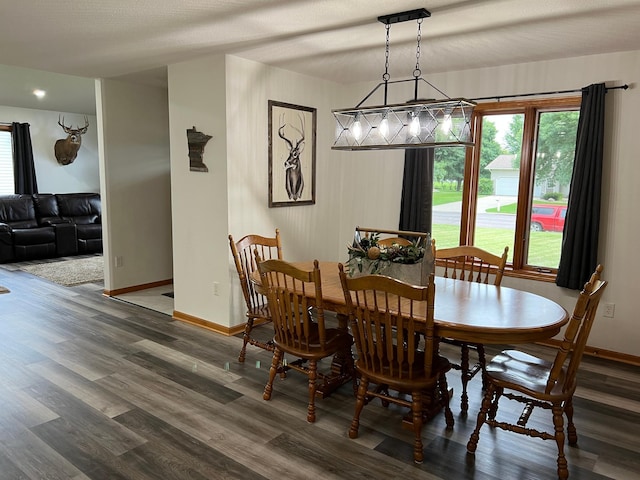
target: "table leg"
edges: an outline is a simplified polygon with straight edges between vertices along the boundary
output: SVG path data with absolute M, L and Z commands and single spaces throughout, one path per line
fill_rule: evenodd
M 354 372 L 353 359 L 351 348 L 339 351 L 333 356 L 331 366 L 331 374 L 324 376 L 322 384 L 318 386 L 316 393 L 320 398 L 325 398 L 338 388 L 348 382 L 353 381 L 354 385 L 354 395 L 357 389 Z M 337 314 L 338 324 L 338 328 L 348 331 L 348 316 L 341 314 Z

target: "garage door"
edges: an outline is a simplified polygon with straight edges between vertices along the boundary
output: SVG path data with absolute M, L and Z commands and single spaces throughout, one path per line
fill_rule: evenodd
M 496 195 L 507 196 L 517 196 L 519 179 L 515 177 L 503 177 L 496 180 Z

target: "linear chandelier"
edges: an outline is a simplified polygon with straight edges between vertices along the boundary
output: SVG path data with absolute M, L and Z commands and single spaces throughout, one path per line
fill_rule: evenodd
M 451 98 L 422 77 L 419 63 L 420 55 L 421 26 L 423 19 L 432 15 L 425 8 L 378 17 L 378 21 L 385 24 L 386 33 L 385 71 L 382 80 L 359 104 L 352 108 L 332 110 L 336 123 L 336 138 L 332 150 L 359 150 L 456 146 L 472 146 L 471 135 L 471 116 L 476 103 L 463 98 Z M 418 31 L 417 36 L 416 63 L 412 78 L 403 80 L 391 81 L 388 71 L 389 63 L 389 43 L 390 24 L 417 19 Z M 414 99 L 402 104 L 386 104 L 389 85 L 414 81 Z M 420 82 L 424 82 L 446 98 L 441 100 L 418 100 L 418 87 Z M 384 86 L 384 104 L 366 107 L 362 106 L 381 86 Z

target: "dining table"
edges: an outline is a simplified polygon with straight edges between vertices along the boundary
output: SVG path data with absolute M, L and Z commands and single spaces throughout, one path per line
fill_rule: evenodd
M 471 343 L 500 344 L 530 343 L 549 339 L 557 335 L 568 320 L 568 313 L 562 306 L 552 300 L 533 293 L 508 287 L 460 280 L 435 276 L 435 294 L 434 317 L 436 335 Z M 339 276 L 338 262 L 319 262 L 322 284 L 323 309 L 335 312 L 341 316 L 348 315 L 348 312 Z M 291 262 L 295 266 L 304 270 L 312 270 L 314 261 L 305 262 Z M 260 289 L 260 273 L 254 272 L 252 279 L 255 286 Z
M 442 338 L 446 337 L 465 342 L 488 344 L 507 344 L 530 343 L 547 340 L 558 334 L 569 318 L 568 312 L 560 305 L 552 300 L 533 293 L 508 287 L 436 276 L 435 281 L 434 319 L 435 335 Z M 321 272 L 323 309 L 336 312 L 341 328 L 347 328 L 348 311 L 339 276 L 338 262 L 320 261 L 319 266 Z M 322 395 L 328 395 L 332 389 L 348 380 L 342 359 L 337 356 L 332 364 L 332 369 L 336 374 L 335 382 L 322 391 Z M 299 269 L 308 270 L 313 269 L 313 261 L 290 262 Z M 257 270 L 252 274 L 251 279 L 257 291 L 261 292 L 260 276 Z

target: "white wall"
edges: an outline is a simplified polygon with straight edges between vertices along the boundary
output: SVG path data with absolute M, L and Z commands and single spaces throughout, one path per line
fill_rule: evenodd
M 109 291 L 172 279 L 172 257 L 170 175 L 167 92 L 162 89 L 111 80 L 96 80 L 96 91 L 98 122 L 103 217 L 103 236 L 105 263 L 105 289 Z M 121 267 L 115 268 L 115 256 L 123 259 Z
M 59 139 L 64 139 L 67 135 L 58 124 L 59 116 L 64 117 L 64 124 L 73 128 L 84 126 L 85 115 L 70 113 L 0 106 L 0 122 L 16 122 L 29 124 L 38 189 L 42 193 L 61 193 L 100 192 L 96 115 L 87 115 L 89 126 L 87 133 L 82 136 L 82 144 L 73 163 L 65 166 L 58 164 L 54 154 L 54 144 Z
M 229 291 L 227 269 L 228 242 L 227 219 L 227 151 L 225 81 L 225 60 L 223 56 L 214 56 L 169 66 L 168 72 L 171 155 L 173 229 L 174 245 L 174 311 L 221 325 L 227 325 L 229 321 Z M 190 171 L 186 130 L 194 127 L 199 131 L 212 137 L 205 146 L 203 160 L 209 171 L 205 172 Z M 219 283 L 219 296 L 213 295 L 215 282 Z
M 373 152 L 363 155 L 330 150 L 334 139 L 334 121 L 330 109 L 349 106 L 344 86 L 227 55 L 227 107 L 229 224 L 228 229 L 236 241 L 250 232 L 272 237 L 276 228 L 280 228 L 285 258 L 292 261 L 314 258 L 321 260 L 346 260 L 346 244 L 352 240 L 356 225 L 386 228 L 397 228 L 401 179 L 395 171 L 402 173 L 402 152 Z M 273 100 L 317 109 L 316 172 L 316 205 L 268 208 L 268 100 Z M 244 322 L 244 306 L 236 272 L 227 247 L 228 277 L 231 283 L 232 303 L 230 325 Z M 380 202 L 378 193 L 385 190 L 385 201 Z M 306 188 L 310 188 L 311 179 L 305 179 Z M 304 149 L 311 148 L 310 139 Z

